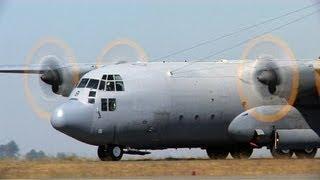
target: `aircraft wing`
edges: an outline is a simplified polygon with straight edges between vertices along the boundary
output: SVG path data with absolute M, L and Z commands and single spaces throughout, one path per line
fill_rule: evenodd
M 50 68 L 45 66 L 43 66 L 39 64 L 35 64 L 33 65 L 0 65 L 0 73 L 13 73 L 30 74 L 42 74 L 50 70 Z
M 66 69 L 70 69 L 74 68 L 81 72 L 79 72 L 77 73 L 83 74 L 88 72 L 92 70 L 97 68 L 95 64 L 90 63 L 80 64 L 66 64 L 62 66 L 57 65 L 52 67 L 40 64 L 22 65 L 0 65 L 0 74 L 3 73 L 7 73 L 26 74 L 43 74 L 51 70 L 59 70 Z
M 0 65 L 0 73 L 25 74 L 40 74 L 40 79 L 45 83 L 52 86 L 52 91 L 56 94 L 62 95 L 67 98 L 75 86 L 83 75 L 97 68 L 96 64 L 65 64 L 61 65 L 55 62 L 51 62 L 46 65 L 42 64 L 22 65 Z

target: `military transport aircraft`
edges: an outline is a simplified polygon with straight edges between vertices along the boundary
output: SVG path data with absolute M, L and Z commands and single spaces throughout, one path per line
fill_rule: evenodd
M 52 56 L 47 61 L 48 66 L 33 66 L 26 68 L 11 66 L 1 68 L 1 72 L 41 74 L 41 80 L 51 85 L 53 92 L 65 96 L 69 96 L 69 101 L 56 109 L 51 117 L 51 123 L 54 128 L 78 140 L 89 144 L 98 146 L 98 155 L 101 160 L 120 160 L 123 153 L 144 155 L 149 152 L 139 150 L 145 149 L 186 148 L 200 147 L 206 149 L 209 157 L 215 159 L 226 158 L 229 153 L 235 158 L 249 158 L 254 148 L 267 146 L 275 157 L 291 157 L 294 152 L 299 157 L 314 157 L 320 144 L 319 97 L 317 65 L 311 62 L 279 61 L 264 59 L 251 62 L 242 61 L 232 62 L 200 62 L 185 68 L 183 72 L 172 73 L 172 70 L 192 62 L 158 62 L 146 63 L 142 62 L 117 64 L 99 67 L 89 65 L 81 67 L 76 70 L 69 66 L 59 66 Z M 79 74 L 81 78 L 76 88 L 72 84 Z
M 68 102 L 64 103 L 53 112 L 51 119 L 52 126 L 63 133 L 85 143 L 98 146 L 98 155 L 101 160 L 120 160 L 124 154 L 144 155 L 150 153 L 146 150 L 173 148 L 202 148 L 206 150 L 209 157 L 213 159 L 224 159 L 230 153 L 233 158 L 250 158 L 254 148 L 268 147 L 275 158 L 291 158 L 294 152 L 298 158 L 313 158 L 320 146 L 320 101 L 319 60 L 311 61 L 296 61 L 290 56 L 286 59 L 278 59 L 273 57 L 263 56 L 250 60 L 203 62 L 168 62 L 164 61 L 152 62 L 122 62 L 106 65 L 84 64 L 62 64 L 56 56 L 52 55 L 46 57 L 41 65 L 17 66 L 0 66 L 0 73 L 13 73 L 40 74 L 40 80 L 51 86 L 54 93 L 68 98 Z

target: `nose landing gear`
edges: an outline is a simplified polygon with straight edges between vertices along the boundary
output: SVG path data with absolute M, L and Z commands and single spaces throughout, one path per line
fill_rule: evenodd
M 121 159 L 123 155 L 123 148 L 119 146 L 115 145 L 107 145 L 109 146 L 101 145 L 103 146 L 99 146 L 98 149 L 97 153 L 100 160 L 105 161 L 117 161 L 121 160 Z

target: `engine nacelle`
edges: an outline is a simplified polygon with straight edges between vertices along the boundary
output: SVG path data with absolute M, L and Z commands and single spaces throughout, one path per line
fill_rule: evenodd
M 303 117 L 297 109 L 293 107 L 291 107 L 290 111 L 282 118 L 276 121 L 268 122 L 260 120 L 253 116 L 253 112 L 259 112 L 263 114 L 271 114 L 277 111 L 283 107 L 283 105 L 272 105 L 270 106 L 262 106 L 254 108 L 244 112 L 239 115 L 234 119 L 233 119 L 228 128 L 228 132 L 231 138 L 235 141 L 241 143 L 248 143 L 254 141 L 259 144 L 263 145 L 270 144 L 274 135 L 275 130 L 287 129 L 310 129 L 309 125 L 308 125 Z

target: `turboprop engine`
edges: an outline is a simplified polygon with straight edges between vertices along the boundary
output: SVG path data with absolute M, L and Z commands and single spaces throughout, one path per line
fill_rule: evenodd
M 241 72 L 239 76 L 239 89 L 241 102 L 246 111 L 242 113 L 232 120 L 229 126 L 228 131 L 231 137 L 236 141 L 240 143 L 253 143 L 258 146 L 271 145 L 279 136 L 278 142 L 280 148 L 295 148 L 293 149 L 306 148 L 301 145 L 309 140 L 313 142 L 311 148 L 320 147 L 320 136 L 310 127 L 310 123 L 300 111 L 302 107 L 306 107 L 313 104 L 313 99 L 317 100 L 316 86 L 315 81 L 315 69 L 312 62 L 280 61 L 269 59 L 261 59 L 250 63 L 244 63 L 241 68 Z M 295 134 L 300 137 L 290 139 L 290 135 Z M 293 142 L 293 139 L 298 140 Z
M 40 76 L 40 85 L 42 90 L 45 94 L 49 94 L 48 89 L 46 86 L 51 86 L 51 89 L 54 94 L 60 95 L 64 97 L 68 97 L 72 91 L 74 87 L 78 82 L 80 78 L 85 73 L 93 69 L 92 67 L 88 66 L 81 66 L 83 67 L 72 65 L 67 65 L 63 63 L 55 56 L 50 55 L 43 58 L 41 62 L 42 69 L 47 69 L 47 71 L 44 71 Z

